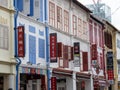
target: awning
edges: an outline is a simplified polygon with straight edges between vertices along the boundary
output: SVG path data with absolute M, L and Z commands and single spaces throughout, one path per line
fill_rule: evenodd
M 55 74 L 68 76 L 72 76 L 73 71 L 72 70 L 68 70 L 60 68 L 53 68 L 52 73 Z
M 101 86 L 108 87 L 110 85 L 107 80 L 103 79 L 105 80 L 94 80 L 94 85 L 97 86 Z
M 76 73 L 76 77 L 88 79 L 90 79 L 91 74 L 78 72 Z

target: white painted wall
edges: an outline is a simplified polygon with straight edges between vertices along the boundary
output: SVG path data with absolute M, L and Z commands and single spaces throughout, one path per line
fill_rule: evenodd
M 20 58 L 22 62 L 22 64 L 26 64 L 29 60 L 29 40 L 28 36 L 31 35 L 35 36 L 36 38 L 36 64 L 40 63 L 40 66 L 46 66 L 46 57 L 45 55 L 45 58 L 40 58 L 38 55 L 38 38 L 44 39 L 45 41 L 45 25 L 41 23 L 40 23 L 37 21 L 31 18 L 25 16 L 21 14 L 19 14 L 18 19 L 17 25 L 19 26 L 19 24 L 21 24 L 25 26 L 26 41 L 25 43 L 26 43 L 25 57 L 24 58 Z M 29 30 L 29 25 L 34 26 L 36 29 L 36 33 L 34 34 L 35 33 L 30 33 Z M 44 33 L 44 36 L 40 36 L 39 34 L 39 30 Z M 46 55 L 46 51 L 45 54 Z

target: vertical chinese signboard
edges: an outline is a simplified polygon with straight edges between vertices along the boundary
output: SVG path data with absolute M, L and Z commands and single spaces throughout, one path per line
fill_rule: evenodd
M 79 42 L 75 42 L 74 45 L 74 65 L 75 67 L 79 67 L 80 65 L 80 49 L 79 44 L 80 46 Z
M 107 69 L 108 79 L 110 83 L 110 84 L 114 84 L 114 74 L 113 61 L 113 52 L 107 52 Z
M 57 62 L 57 34 L 55 33 L 51 33 L 50 36 L 50 62 Z
M 25 56 L 25 52 L 24 41 L 24 26 L 18 26 L 17 30 L 18 34 L 17 32 L 18 36 L 18 57 L 24 57 Z
M 57 90 L 57 88 L 56 77 L 51 77 L 51 90 Z
M 91 53 L 92 65 L 98 64 L 97 63 L 97 45 L 96 44 L 92 44 L 91 49 Z

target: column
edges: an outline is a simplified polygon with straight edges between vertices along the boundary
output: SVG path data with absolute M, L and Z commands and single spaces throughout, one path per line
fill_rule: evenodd
M 8 76 L 4 76 L 4 89 L 7 90 L 12 89 L 10 90 L 15 90 L 15 75 L 6 75 Z

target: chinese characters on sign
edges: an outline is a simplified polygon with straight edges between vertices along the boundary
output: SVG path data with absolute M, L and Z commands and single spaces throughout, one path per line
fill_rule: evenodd
M 50 36 L 50 61 L 53 62 L 57 62 L 57 34 L 55 33 L 51 33 Z
M 94 43 L 91 47 L 91 53 L 92 65 L 98 64 L 97 63 L 97 45 L 95 44 Z
M 110 84 L 113 84 L 114 78 L 114 74 L 113 61 L 113 52 L 107 52 L 107 68 L 108 78 L 109 82 L 113 82 Z
M 57 90 L 56 79 L 56 77 L 51 77 L 51 90 Z
M 79 42 L 75 42 L 74 45 L 74 65 L 75 67 L 79 67 L 80 65 L 80 53 Z
M 25 50 L 24 45 L 24 26 L 18 26 L 17 31 L 18 29 L 18 57 L 24 57 L 25 55 L 25 53 L 24 48 Z

